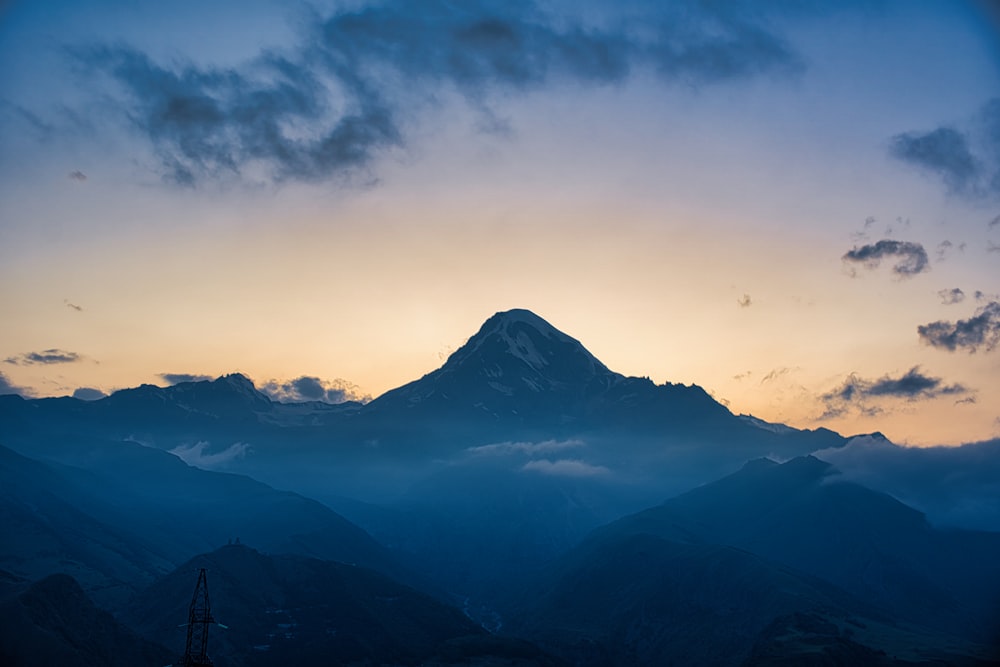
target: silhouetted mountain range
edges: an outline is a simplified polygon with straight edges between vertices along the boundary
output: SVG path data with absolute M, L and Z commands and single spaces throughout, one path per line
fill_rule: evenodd
M 13 396 L 0 397 L 0 416 L 10 436 L 25 430 L 58 433 L 89 433 L 117 439 L 132 437 L 167 450 L 185 439 L 244 441 L 263 440 L 293 431 L 294 437 L 348 439 L 340 449 L 375 442 L 397 454 L 427 455 L 427 446 L 439 452 L 505 439 L 599 436 L 661 439 L 661 444 L 696 438 L 753 452 L 794 455 L 844 443 L 842 438 L 831 432 L 768 428 L 763 422 L 740 419 L 698 387 L 667 383 L 658 386 L 647 378 L 627 377 L 609 370 L 577 341 L 525 309 L 494 314 L 441 368 L 415 381 L 388 392 L 366 404 L 284 404 L 271 401 L 240 374 L 227 375 L 213 381 L 187 382 L 164 388 L 149 385 L 117 391 L 102 400 L 85 401 L 69 398 L 24 400 Z

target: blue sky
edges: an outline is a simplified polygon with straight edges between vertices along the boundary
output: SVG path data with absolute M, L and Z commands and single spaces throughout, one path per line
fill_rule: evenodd
M 128 385 L 241 370 L 263 386 L 310 376 L 339 395 L 376 395 L 434 369 L 496 310 L 527 307 L 582 342 L 613 370 L 656 380 L 700 384 L 736 411 L 805 428 L 827 426 L 848 434 L 880 430 L 899 443 L 952 444 L 1000 436 L 1000 151 L 1000 42 L 995 12 L 976 2 L 688 2 L 684 3 L 408 2 L 276 3 L 7 2 L 0 11 L 0 290 L 2 388 L 33 395 L 98 394 Z

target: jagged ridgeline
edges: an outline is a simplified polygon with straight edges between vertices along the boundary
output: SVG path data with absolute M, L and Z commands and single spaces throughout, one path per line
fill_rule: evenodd
M 845 665 L 992 664 L 1000 637 L 1000 551 L 997 533 L 940 527 L 900 500 L 851 480 L 820 458 L 857 442 L 828 430 L 800 430 L 732 413 L 698 386 L 655 382 L 613 372 L 576 340 L 527 310 L 496 313 L 437 370 L 366 403 L 276 403 L 240 374 L 164 387 L 145 385 L 92 402 L 0 396 L 0 567 L 4 571 L 2 664 L 166 665 L 184 653 L 192 590 L 204 568 L 215 623 L 208 628 L 208 655 L 215 665 L 353 664 L 612 665 Z M 899 449 L 875 433 L 870 446 Z

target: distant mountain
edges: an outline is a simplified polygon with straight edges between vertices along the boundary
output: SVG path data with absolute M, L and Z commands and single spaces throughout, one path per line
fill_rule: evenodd
M 132 667 L 136 665 L 158 666 L 171 664 L 175 656 L 169 649 L 144 639 L 118 622 L 108 612 L 97 609 L 72 577 L 64 574 L 51 575 L 33 584 L 0 571 L 0 664 L 12 666 L 40 666 L 71 665 L 83 667 Z
M 813 432 L 768 430 L 736 417 L 699 387 L 668 383 L 659 386 L 647 378 L 628 377 L 611 371 L 576 340 L 529 311 L 516 309 L 495 314 L 435 372 L 380 396 L 359 410 L 358 421 L 380 425 L 387 438 L 394 434 L 385 425 L 397 425 L 398 433 L 407 433 L 409 439 L 426 431 L 444 436 L 546 438 L 588 435 L 594 437 L 658 438 L 664 446 L 677 439 L 686 441 L 695 436 L 753 452 L 761 447 L 774 453 L 792 451 L 799 453 L 842 444 L 842 438 L 828 431 Z
M 457 610 L 367 569 L 298 556 L 266 556 L 246 546 L 230 545 L 190 560 L 139 595 L 123 617 L 144 635 L 183 650 L 186 629 L 177 626 L 188 618 L 188 607 L 199 568 L 206 568 L 213 617 L 227 628 L 213 626 L 209 634 L 209 653 L 217 666 L 244 665 L 254 667 L 294 665 L 315 666 L 346 664 L 371 665 L 461 664 L 474 665 L 557 665 L 557 661 L 524 641 L 495 639 Z

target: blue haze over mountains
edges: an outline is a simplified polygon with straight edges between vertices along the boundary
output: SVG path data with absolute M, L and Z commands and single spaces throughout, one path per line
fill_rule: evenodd
M 230 637 L 217 644 L 216 664 L 279 664 L 290 655 L 307 664 L 352 664 L 368 658 L 379 664 L 875 664 L 988 664 L 1000 655 L 1000 501 L 997 441 L 920 454 L 894 445 L 878 433 L 849 438 L 828 430 L 804 431 L 733 414 L 701 388 L 619 375 L 591 355 L 582 344 L 527 310 L 497 313 L 437 370 L 366 403 L 273 402 L 242 375 L 122 390 L 98 401 L 0 396 L 0 508 L 5 536 L 0 553 L 3 617 L 18 627 L 69 635 L 74 619 L 111 628 L 99 636 L 127 642 L 133 653 L 179 652 L 193 569 L 209 562 L 218 608 L 238 620 Z M 82 664 L 115 664 L 104 645 L 64 648 Z M 20 646 L 5 630 L 0 656 L 24 661 Z M 40 595 L 46 608 L 69 603 L 77 614 L 38 614 Z M 278 616 L 292 629 L 273 641 Z

